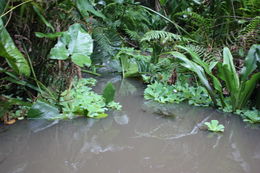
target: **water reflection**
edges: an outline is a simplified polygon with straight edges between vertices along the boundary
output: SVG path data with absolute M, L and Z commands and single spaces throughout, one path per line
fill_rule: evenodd
M 143 85 L 133 80 L 127 80 L 127 82 L 134 86 L 137 90 L 132 94 L 117 95 L 117 100 L 121 102 L 124 109 L 120 112 L 113 112 L 108 118 L 99 120 L 82 118 L 66 121 L 60 121 L 59 123 L 40 121 L 21 121 L 0 134 L 0 172 L 7 173 L 23 172 L 26 173 L 44 173 L 48 172 L 65 173 L 105 172 L 110 173 L 156 173 L 160 172 L 197 173 L 242 173 L 246 172 L 255 173 L 259 173 L 260 154 L 259 145 L 260 147 L 259 128 L 252 129 L 247 127 L 239 118 L 231 115 L 224 115 L 211 109 L 192 107 L 184 104 L 178 105 L 169 105 L 162 111 L 168 111 L 175 115 L 172 117 L 166 117 L 160 114 L 151 108 L 144 110 L 140 107 L 144 104 L 143 95 Z M 212 119 L 218 119 L 226 128 L 224 134 L 213 134 L 199 129 L 201 124 Z M 97 91 L 101 91 L 106 81 L 111 79 L 111 78 L 101 80 L 101 84 Z M 122 81 L 114 79 L 116 86 L 120 87 Z

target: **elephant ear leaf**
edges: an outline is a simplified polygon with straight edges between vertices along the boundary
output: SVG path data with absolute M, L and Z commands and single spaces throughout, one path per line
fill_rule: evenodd
M 70 57 L 72 62 L 81 67 L 88 66 L 92 65 L 91 64 L 91 60 L 90 55 L 92 54 L 93 50 L 93 41 L 91 37 L 81 26 L 81 25 L 76 23 L 70 26 L 68 31 L 65 32 L 64 31 L 62 35 L 59 39 L 56 45 L 51 49 L 50 56 L 51 59 L 65 60 L 69 58 Z
M 26 59 L 25 58 L 15 45 L 13 41 L 8 32 L 4 26 L 2 19 L 0 19 L 0 56 L 5 58 L 7 61 L 10 67 L 17 73 L 22 75 L 29 76 L 30 74 L 30 67 Z

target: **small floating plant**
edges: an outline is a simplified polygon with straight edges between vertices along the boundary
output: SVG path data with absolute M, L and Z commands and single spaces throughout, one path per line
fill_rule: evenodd
M 207 128 L 208 131 L 215 132 L 224 132 L 224 127 L 225 129 L 224 125 L 218 123 L 220 122 L 217 120 L 211 120 L 211 122 L 205 122 L 204 124 Z

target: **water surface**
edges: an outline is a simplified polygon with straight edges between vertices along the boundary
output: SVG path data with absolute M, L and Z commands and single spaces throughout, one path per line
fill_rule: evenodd
M 166 105 L 162 108 L 157 106 L 153 103 L 144 103 L 143 96 L 143 92 L 144 86 L 139 82 L 135 80 L 121 80 L 119 76 L 110 78 L 102 78 L 96 90 L 99 92 L 108 80 L 114 82 L 118 89 L 117 99 L 122 105 L 124 109 L 120 112 L 113 112 L 108 118 L 97 120 L 82 118 L 72 120 L 56 121 L 52 122 L 40 120 L 21 121 L 12 126 L 0 126 L 0 173 L 97 173 L 176 173 L 260 173 L 260 131 L 258 127 L 251 127 L 243 122 L 239 117 L 222 113 L 209 108 L 202 108 L 189 106 L 185 104 L 175 105 Z M 201 130 L 200 125 L 212 119 L 217 119 L 226 127 L 224 134 L 216 134 Z M 175 115 L 174 117 L 166 117 L 156 114 L 160 108 Z

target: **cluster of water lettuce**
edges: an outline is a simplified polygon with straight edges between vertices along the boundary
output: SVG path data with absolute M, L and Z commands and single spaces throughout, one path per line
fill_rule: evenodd
M 205 88 L 200 86 L 195 87 L 190 85 L 186 83 L 184 85 L 178 82 L 174 85 L 169 85 L 157 82 L 154 83 L 149 85 L 148 85 L 144 92 L 144 98 L 148 100 L 152 100 L 156 101 L 160 103 L 179 103 L 184 101 L 188 101 L 189 104 L 197 106 L 209 106 L 212 102 Z
M 80 79 L 79 81 L 75 82 L 73 88 L 68 90 L 66 90 L 60 95 L 62 96 L 60 101 L 61 101 L 62 110 L 64 114 L 71 114 L 82 115 L 93 118 L 102 118 L 107 116 L 106 111 L 110 108 L 118 110 L 122 109 L 120 104 L 113 101 L 112 101 L 106 104 L 104 97 L 94 92 L 91 87 L 95 85 L 96 84 L 96 80 L 91 78 L 89 79 Z
M 162 83 L 157 82 L 153 82 L 155 83 L 148 85 L 144 92 L 144 98 L 147 100 L 153 100 L 160 103 L 179 103 L 185 101 L 187 101 L 190 105 L 201 106 L 208 106 L 213 103 L 212 102 L 205 88 L 200 86 L 195 87 L 193 86 L 189 86 L 189 84 L 182 84 L 178 82 L 174 85 L 170 85 Z M 260 111 L 256 109 L 251 110 L 245 109 L 243 110 L 238 110 L 233 113 L 240 115 L 243 119 L 243 121 L 251 123 L 260 123 Z M 230 103 L 230 98 L 226 96 L 225 101 L 227 104 L 227 106 L 223 108 L 219 107 L 223 112 L 232 112 L 232 107 Z M 221 101 L 219 99 L 218 101 L 219 103 Z
M 252 109 L 254 110 L 237 110 L 235 113 L 240 115 L 243 119 L 243 121 L 251 123 L 260 123 L 260 111 L 256 109 Z

